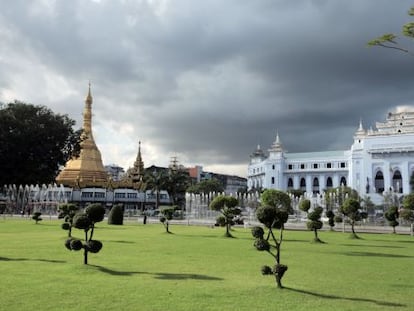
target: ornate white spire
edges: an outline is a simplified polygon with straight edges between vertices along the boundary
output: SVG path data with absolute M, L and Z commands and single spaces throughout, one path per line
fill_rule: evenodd
M 272 145 L 270 149 L 269 148 L 269 152 L 279 152 L 283 151 L 282 145 L 279 137 L 278 131 L 277 131 L 275 140 Z

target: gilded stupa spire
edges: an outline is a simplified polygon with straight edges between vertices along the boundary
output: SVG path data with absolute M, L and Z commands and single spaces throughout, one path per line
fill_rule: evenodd
M 56 182 L 62 184 L 71 186 L 72 185 L 87 185 L 89 186 L 100 185 L 108 181 L 108 175 L 103 165 L 100 151 L 97 147 L 94 140 L 92 130 L 92 103 L 93 101 L 91 93 L 91 85 L 89 81 L 88 93 L 85 100 L 85 104 L 83 114 L 83 131 L 81 136 L 80 151 L 79 157 L 70 159 L 66 164 L 64 169 L 59 174 L 56 179 Z

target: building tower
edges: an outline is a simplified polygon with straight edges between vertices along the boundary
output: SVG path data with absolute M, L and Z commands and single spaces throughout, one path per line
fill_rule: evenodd
M 138 148 L 138 153 L 136 159 L 132 168 L 128 169 L 127 176 L 128 179 L 134 183 L 141 182 L 143 178 L 145 172 L 144 171 L 144 163 L 142 159 L 141 152 L 141 141 L 139 141 Z
M 90 82 L 87 96 L 85 100 L 85 105 L 83 113 L 83 131 L 81 136 L 80 153 L 78 157 L 70 159 L 66 164 L 63 170 L 59 174 L 56 179 L 56 183 L 68 186 L 94 186 L 105 185 L 108 180 L 108 174 L 104 168 L 101 157 L 101 154 L 96 145 L 93 137 L 92 128 L 92 104 L 93 100 L 91 94 Z

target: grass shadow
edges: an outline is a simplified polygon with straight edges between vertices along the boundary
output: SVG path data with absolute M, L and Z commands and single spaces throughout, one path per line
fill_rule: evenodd
M 373 248 L 388 248 L 392 249 L 403 248 L 405 247 L 398 246 L 394 246 L 388 245 L 390 246 L 378 245 L 373 245 L 355 244 L 339 244 L 342 246 L 357 247 L 361 247 L 368 248 L 366 247 Z
M 214 277 L 206 275 L 197 274 L 181 273 L 155 273 L 139 271 L 119 271 L 100 266 L 96 265 L 88 265 L 97 269 L 98 271 L 112 275 L 119 276 L 129 276 L 137 274 L 146 275 L 150 275 L 154 276 L 154 278 L 162 280 L 184 280 L 188 279 L 199 280 L 205 280 L 216 281 L 223 280 L 222 278 Z
M 288 287 L 284 287 L 284 289 L 299 293 L 313 296 L 321 298 L 329 299 L 342 300 L 346 300 L 358 302 L 364 302 L 373 303 L 377 305 L 383 306 L 396 307 L 406 307 L 406 305 L 404 304 L 385 301 L 373 299 L 356 297 L 345 297 L 334 295 L 325 294 L 306 290 L 296 289 Z
M 39 262 L 56 263 L 66 263 L 66 261 L 58 260 L 41 259 L 23 258 L 14 258 L 4 257 L 0 257 L 0 261 L 35 261 Z
M 369 252 L 344 252 L 341 254 L 349 256 L 363 256 L 374 257 L 393 258 L 413 258 L 413 256 L 402 255 L 396 254 L 379 253 Z

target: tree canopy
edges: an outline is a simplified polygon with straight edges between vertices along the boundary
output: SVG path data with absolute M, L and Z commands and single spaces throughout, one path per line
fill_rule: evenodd
M 75 131 L 73 128 L 75 121 L 71 119 L 66 115 L 56 114 L 44 106 L 36 106 L 17 101 L 4 105 L 0 105 L 0 185 L 11 184 L 40 184 L 53 182 L 58 172 L 59 166 L 65 164 L 70 157 L 79 153 L 80 149 L 80 138 L 81 130 Z

